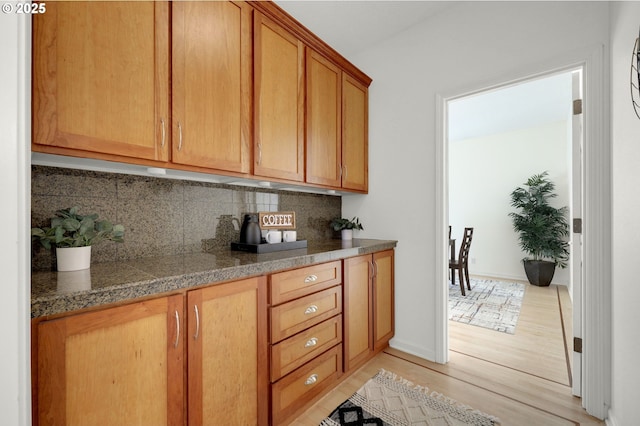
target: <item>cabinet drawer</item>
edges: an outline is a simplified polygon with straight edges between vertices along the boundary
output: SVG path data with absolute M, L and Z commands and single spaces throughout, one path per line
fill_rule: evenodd
M 271 286 L 270 297 L 270 301 L 272 305 L 283 303 L 333 286 L 342 283 L 342 269 L 340 261 L 331 262 L 274 274 L 270 278 Z
M 315 326 L 293 336 L 271 347 L 271 380 L 275 381 L 312 359 L 319 354 L 342 341 L 342 316 L 338 315 Z
M 341 286 L 338 286 L 277 306 L 270 308 L 271 318 L 271 344 L 276 343 L 282 340 L 338 314 L 342 311 L 342 297 Z
M 334 384 L 342 374 L 342 345 L 338 345 L 319 356 L 315 359 L 272 385 L 272 416 L 273 424 L 280 424 L 315 397 Z

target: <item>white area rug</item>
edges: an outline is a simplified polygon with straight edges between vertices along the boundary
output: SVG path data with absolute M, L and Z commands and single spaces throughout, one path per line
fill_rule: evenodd
M 450 398 L 404 379 L 391 372 L 381 369 L 374 377 L 370 379 L 346 401 L 339 406 L 325 419 L 321 422 L 319 426 L 364 426 L 368 425 L 391 426 L 493 426 L 499 424 L 499 419 L 481 412 L 466 405 L 461 404 Z
M 466 289 L 466 296 L 461 295 L 459 284 L 449 285 L 449 319 L 454 321 L 482 327 L 505 333 L 514 334 L 519 316 L 525 289 L 525 284 L 487 280 L 480 280 L 471 278 L 471 290 Z

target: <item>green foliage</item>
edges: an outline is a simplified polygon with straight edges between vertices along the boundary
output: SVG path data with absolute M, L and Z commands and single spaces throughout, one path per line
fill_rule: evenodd
M 124 225 L 113 225 L 109 220 L 98 220 L 98 214 L 82 215 L 78 214 L 78 207 L 73 207 L 56 211 L 56 216 L 51 219 L 51 227 L 35 228 L 31 229 L 32 241 L 39 241 L 45 248 L 49 249 L 53 246 L 62 248 L 69 247 L 81 247 L 94 245 L 102 241 L 108 240 L 116 242 L 124 242 Z
M 335 218 L 331 221 L 331 225 L 334 231 L 340 231 L 344 229 L 351 229 L 362 230 L 364 229 L 358 218 L 356 217 L 351 219 L 341 218 Z
M 519 242 L 522 249 L 535 260 L 541 260 L 550 259 L 555 262 L 558 267 L 565 268 L 569 258 L 568 243 L 565 238 L 569 236 L 569 226 L 567 220 L 568 207 L 556 208 L 549 205 L 549 200 L 557 196 L 554 192 L 555 186 L 548 178 L 548 171 L 541 174 L 534 175 L 526 181 L 526 188 L 518 187 L 511 194 L 511 206 L 519 210 L 508 214 L 512 218 L 514 230 L 519 234 Z

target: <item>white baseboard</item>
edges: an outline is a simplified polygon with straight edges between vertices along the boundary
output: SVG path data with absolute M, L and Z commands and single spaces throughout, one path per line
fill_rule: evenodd
M 435 352 L 424 347 L 416 346 L 406 342 L 394 337 L 389 343 L 390 347 L 406 353 L 412 355 L 425 359 L 432 362 L 435 362 Z

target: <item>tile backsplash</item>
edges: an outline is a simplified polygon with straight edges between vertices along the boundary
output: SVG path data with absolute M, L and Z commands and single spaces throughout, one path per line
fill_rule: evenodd
M 233 240 L 238 242 L 243 213 L 265 211 L 295 211 L 298 239 L 314 240 L 332 238 L 333 232 L 329 225 L 331 219 L 341 215 L 341 197 L 180 180 L 32 165 L 32 194 L 31 227 L 48 226 L 56 210 L 77 206 L 82 214 L 97 213 L 100 217 L 125 226 L 125 243 L 104 242 L 92 247 L 92 263 L 164 255 L 204 252 L 217 248 L 228 248 Z M 37 243 L 32 246 L 32 270 L 56 269 L 52 251 L 46 250 Z

